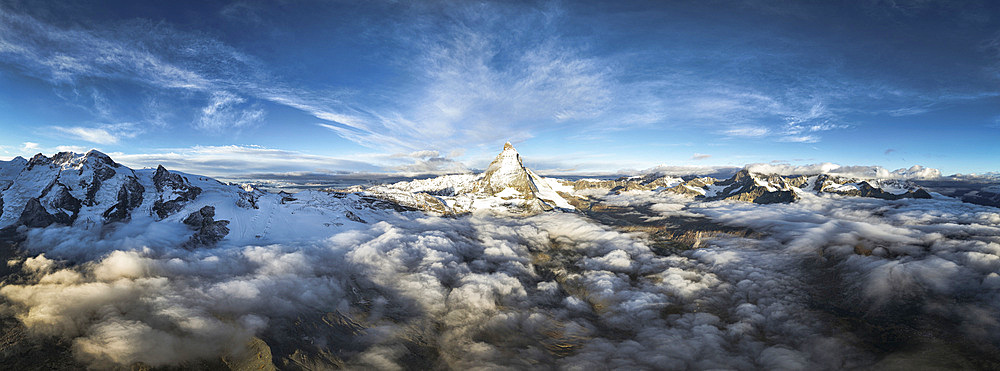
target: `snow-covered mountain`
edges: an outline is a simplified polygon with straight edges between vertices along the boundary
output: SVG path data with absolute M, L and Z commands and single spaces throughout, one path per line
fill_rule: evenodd
M 279 240 L 313 239 L 381 218 L 393 210 L 406 210 L 396 205 L 365 195 L 318 191 L 306 191 L 294 194 L 272 193 L 220 182 L 211 178 L 171 171 L 164 168 L 134 170 L 115 162 L 103 153 L 94 150 L 83 155 L 63 151 L 49 158 L 40 153 L 29 160 L 19 157 L 9 161 L 0 161 L 0 228 L 6 237 L 20 235 L 33 228 L 60 226 L 89 231 L 97 235 L 111 231 L 125 224 L 150 228 L 176 228 L 176 232 L 189 235 L 185 247 L 195 247 L 213 244 L 224 239 L 237 243 L 262 243 Z
M 61 152 L 51 158 L 39 154 L 28 160 L 18 157 L 10 161 L 0 162 L 0 191 L 2 196 L 0 216 L 0 228 L 18 224 L 30 227 L 44 227 L 54 224 L 102 225 L 107 223 L 125 221 L 130 217 L 132 211 L 143 202 L 146 190 L 135 171 L 116 163 L 108 156 L 96 150 L 79 156 L 69 152 Z
M 170 171 L 165 168 L 134 170 L 114 162 L 110 157 L 95 150 L 81 155 L 63 151 L 50 158 L 40 154 L 28 159 L 21 158 L 0 162 L 0 227 L 9 234 L 19 230 L 59 225 L 101 232 L 120 223 L 172 223 L 186 226 L 191 236 L 187 246 L 208 245 L 224 239 L 252 243 L 267 241 L 275 233 L 284 234 L 280 238 L 309 238 L 328 233 L 341 226 L 364 223 L 390 211 L 420 210 L 437 214 L 460 214 L 484 211 L 523 215 L 551 211 L 572 211 L 588 202 L 593 192 L 619 193 L 638 190 L 682 194 L 706 201 L 733 200 L 761 203 L 794 202 L 805 193 L 897 199 L 931 197 L 927 191 L 905 180 L 861 179 L 824 174 L 791 176 L 759 173 L 745 168 L 724 181 L 708 177 L 688 179 L 651 175 L 610 180 L 581 179 L 573 182 L 540 176 L 524 166 L 520 154 L 507 142 L 501 151 L 483 173 L 450 175 L 384 185 L 358 186 L 336 191 L 306 191 L 295 194 L 273 193 L 222 183 L 210 178 Z
M 573 183 L 574 190 L 591 189 L 606 189 L 610 192 L 619 193 L 632 190 L 651 190 L 693 196 L 697 199 L 708 201 L 731 200 L 759 203 L 782 203 L 793 202 L 799 199 L 803 193 L 824 194 L 834 194 L 846 196 L 871 197 L 891 200 L 905 198 L 932 198 L 928 192 L 911 182 L 897 179 L 859 179 L 825 174 L 786 176 L 754 172 L 749 169 L 743 169 L 730 178 L 722 180 L 706 177 L 700 177 L 687 180 L 670 176 L 658 177 L 654 176 L 623 178 L 612 181 L 579 180 Z
M 801 193 L 808 192 L 819 194 L 827 193 L 847 196 L 870 197 L 891 200 L 905 198 L 931 198 L 929 193 L 913 184 L 903 180 L 862 179 L 843 177 L 825 174 L 789 176 L 755 173 L 745 169 L 740 171 L 731 178 L 705 187 L 704 200 L 735 200 L 759 203 L 776 203 L 793 202 L 801 197 Z
M 568 199 L 573 189 L 571 185 L 557 179 L 541 177 L 523 165 L 520 155 L 512 145 L 508 142 L 483 173 L 478 175 L 467 174 L 442 176 L 434 178 L 367 187 L 357 186 L 346 190 L 369 195 L 393 202 L 403 206 L 441 214 L 461 214 L 484 210 L 515 213 L 521 214 L 557 210 L 573 210 L 574 208 Z
M 447 175 L 434 178 L 371 186 L 356 186 L 344 190 L 368 195 L 407 207 L 440 214 L 461 214 L 485 210 L 524 214 L 555 210 L 572 211 L 575 205 L 586 204 L 592 191 L 618 193 L 630 191 L 650 191 L 675 193 L 706 201 L 729 200 L 763 203 L 785 203 L 797 201 L 804 193 L 878 198 L 892 200 L 904 198 L 932 198 L 927 191 L 907 180 L 871 178 L 866 179 L 827 174 L 797 175 L 764 174 L 746 167 L 727 179 L 701 177 L 685 180 L 679 177 L 650 174 L 643 176 L 624 177 L 614 180 L 582 179 L 575 181 L 541 177 L 523 165 L 520 155 L 510 143 L 506 143 L 500 153 L 482 174 L 476 175 L 471 174 Z

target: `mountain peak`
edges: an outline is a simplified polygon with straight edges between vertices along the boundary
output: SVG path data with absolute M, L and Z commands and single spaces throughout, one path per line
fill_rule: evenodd
M 478 188 L 492 194 L 500 192 L 508 188 L 514 188 L 522 193 L 528 194 L 534 191 L 535 189 L 527 170 L 523 165 L 519 154 L 508 141 L 502 150 L 487 168 L 479 182 Z

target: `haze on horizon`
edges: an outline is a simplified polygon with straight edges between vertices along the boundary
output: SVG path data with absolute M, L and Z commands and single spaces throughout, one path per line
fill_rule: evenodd
M 719 2 L 476 2 L 300 2 L 293 4 L 217 1 L 177 3 L 0 1 L 0 158 L 96 148 L 135 168 L 164 164 L 173 169 L 220 177 L 251 173 L 443 173 L 483 168 L 506 140 L 516 143 L 527 164 L 542 173 L 593 173 L 670 166 L 742 166 L 749 163 L 880 165 L 890 170 L 917 164 L 942 170 L 943 174 L 996 172 L 1000 148 L 1000 6 L 988 1 L 877 1 L 812 3 L 761 1 Z

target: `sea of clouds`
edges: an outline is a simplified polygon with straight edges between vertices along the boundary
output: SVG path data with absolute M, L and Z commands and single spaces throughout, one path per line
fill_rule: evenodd
M 10 263 L 21 269 L 21 279 L 0 286 L 4 312 L 18 317 L 33 334 L 69 341 L 75 358 L 97 368 L 141 362 L 156 366 L 241 353 L 251 338 L 257 335 L 274 348 L 276 360 L 297 348 L 310 354 L 329 353 L 328 361 L 344 366 L 398 369 L 415 363 L 451 369 L 533 368 L 734 369 L 843 369 L 906 362 L 982 367 L 975 362 L 996 361 L 1000 333 L 1000 210 L 944 199 L 899 201 L 807 195 L 797 203 L 770 205 L 730 202 L 694 203 L 688 198 L 643 191 L 605 197 L 605 203 L 652 209 L 650 218 L 703 216 L 721 224 L 751 228 L 754 237 L 721 237 L 705 242 L 701 248 L 674 254 L 657 253 L 646 234 L 622 232 L 573 213 L 549 213 L 521 219 L 481 214 L 449 219 L 409 212 L 309 243 L 250 246 L 227 245 L 192 251 L 177 248 L 187 235 L 157 223 L 130 226 L 110 234 L 61 227 L 32 231 L 26 244 L 30 257 Z M 920 358 L 928 349 L 947 350 L 936 360 Z M 300 322 L 325 317 L 326 326 L 294 325 Z

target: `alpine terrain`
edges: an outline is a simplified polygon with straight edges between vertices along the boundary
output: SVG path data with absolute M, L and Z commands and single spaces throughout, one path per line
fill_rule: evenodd
M 130 169 L 100 152 L 43 154 L 0 162 L 0 248 L 4 256 L 0 356 L 13 369 L 86 368 L 111 369 L 288 369 L 381 368 L 458 369 L 485 367 L 588 369 L 608 364 L 624 368 L 892 368 L 897 367 L 992 368 L 998 364 L 1000 293 L 1000 209 L 968 203 L 971 197 L 949 197 L 905 178 L 860 177 L 829 173 L 780 175 L 760 173 L 749 166 L 727 178 L 651 173 L 614 178 L 566 180 L 541 176 L 527 167 L 509 142 L 484 171 L 378 185 L 278 193 L 163 168 Z

